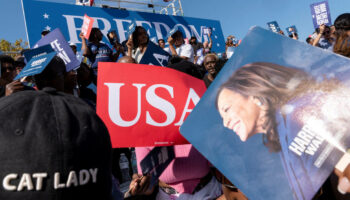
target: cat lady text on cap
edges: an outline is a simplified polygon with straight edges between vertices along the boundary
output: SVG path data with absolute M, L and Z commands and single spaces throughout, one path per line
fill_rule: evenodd
M 20 191 L 27 190 L 32 191 L 30 190 L 38 191 L 42 190 L 44 180 L 47 181 L 48 173 L 42 172 L 40 173 L 32 173 L 34 174 L 24 173 L 21 175 L 14 173 L 7 174 L 2 180 L 2 185 L 4 190 L 11 191 Z M 65 188 L 75 187 L 85 185 L 90 182 L 95 183 L 97 182 L 97 178 L 98 168 L 92 169 L 83 169 L 79 171 L 70 171 L 67 177 L 60 177 L 63 176 L 60 172 L 53 173 L 53 186 L 55 190 Z M 16 181 L 19 184 L 15 184 Z

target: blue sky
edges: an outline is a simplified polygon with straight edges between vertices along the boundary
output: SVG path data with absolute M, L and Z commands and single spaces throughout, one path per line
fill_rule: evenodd
M 276 20 L 284 32 L 286 27 L 292 25 L 296 25 L 300 38 L 299 40 L 304 41 L 306 37 L 313 32 L 313 27 L 309 5 L 321 0 L 214 0 L 182 0 L 182 4 L 185 16 L 191 17 L 213 19 L 221 21 L 223 32 L 225 37 L 229 35 L 234 35 L 239 38 L 243 38 L 251 26 L 257 25 L 262 27 L 267 28 L 267 22 Z M 0 24 L 1 28 L 0 35 L 0 39 L 5 39 L 12 42 L 20 38 L 26 39 L 24 21 L 21 4 L 21 0 L 0 0 Z M 350 0 L 329 0 L 332 22 L 340 14 L 346 12 L 350 12 Z M 76 0 L 47 0 L 45 1 L 64 3 L 74 3 Z M 161 0 L 152 0 L 155 2 L 161 2 Z M 94 2 L 102 3 L 98 0 Z

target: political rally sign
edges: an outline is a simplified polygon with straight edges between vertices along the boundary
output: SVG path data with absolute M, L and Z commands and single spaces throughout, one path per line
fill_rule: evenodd
M 267 24 L 270 30 L 276 33 L 279 33 L 281 29 L 280 28 L 277 22 L 275 21 L 271 21 L 273 22 L 268 22 Z
M 56 54 L 57 53 L 53 51 L 48 53 L 42 54 L 38 54 L 38 56 L 34 56 L 14 79 L 15 80 L 28 76 L 32 76 L 38 74 L 40 74 L 46 67 L 49 64 Z
M 54 51 L 50 44 L 46 45 L 44 45 L 40 47 L 24 52 L 24 56 L 27 61 L 29 61 L 34 57 L 36 57 L 47 54 Z
M 84 17 L 83 23 L 82 30 L 83 33 L 85 38 L 88 39 L 89 39 L 89 38 L 92 28 L 94 20 L 94 19 L 90 17 L 85 14 Z
M 146 52 L 144 54 L 142 58 L 139 63 L 142 64 L 146 64 L 160 66 L 166 67 L 168 65 L 168 61 L 170 57 L 171 57 L 169 53 L 165 51 L 160 47 L 152 42 L 149 42 L 147 46 Z
M 287 33 L 288 35 L 292 35 L 293 33 L 297 33 L 298 32 L 296 26 L 294 25 L 291 26 L 286 28 Z
M 175 155 L 174 146 L 163 146 L 161 147 L 155 147 L 148 153 L 146 157 L 141 160 L 140 165 L 142 172 L 143 175 L 151 175 L 151 188 L 159 179 L 159 178 L 175 157 Z
M 78 60 L 76 56 L 62 34 L 59 28 L 57 28 L 38 41 L 34 46 L 34 48 L 36 48 L 45 45 L 50 44 L 52 48 L 56 51 L 58 56 L 63 60 L 66 66 L 66 70 L 67 72 L 72 70 L 75 69 L 80 66 L 80 62 Z
M 324 24 L 330 26 L 332 25 L 331 17 L 329 8 L 328 1 L 323 1 L 321 2 L 315 3 L 310 5 L 312 18 L 313 20 L 313 24 L 315 29 L 319 27 L 320 25 Z
M 180 129 L 181 134 L 250 199 L 265 200 L 308 200 L 312 199 L 326 180 L 334 170 L 337 163 L 350 146 L 349 128 L 350 110 L 350 63 L 349 59 L 271 32 L 259 27 L 254 27 L 248 33 L 235 53 L 220 72 L 195 108 L 188 117 Z
M 177 27 L 185 34 L 183 38 L 190 38 L 193 34 L 199 42 L 203 42 L 204 35 L 202 31 L 202 27 L 207 26 L 212 28 L 213 44 L 212 51 L 221 52 L 225 52 L 225 42 L 221 26 L 219 21 L 206 19 L 202 19 L 186 17 L 156 14 L 152 13 L 138 12 L 114 9 L 93 7 L 81 6 L 40 1 L 30 0 L 22 0 L 28 39 L 31 46 L 40 39 L 40 32 L 43 30 L 52 30 L 59 27 L 63 34 L 69 43 L 76 43 L 79 50 L 81 47 L 81 42 L 79 36 L 83 22 L 84 15 L 86 14 L 94 19 L 93 27 L 99 27 L 104 36 L 102 41 L 108 43 L 107 33 L 111 30 L 116 30 L 121 43 L 128 38 L 127 32 L 130 24 L 135 19 L 137 26 L 143 26 L 147 31 L 151 39 L 155 37 L 155 42 L 159 39 L 166 39 L 165 37 L 172 28 Z
M 113 147 L 156 146 L 166 146 L 178 144 L 184 144 L 188 142 L 179 134 L 179 128 L 204 93 L 206 89 L 203 81 L 178 71 L 172 69 L 149 65 L 117 63 L 105 63 L 101 62 L 98 67 L 97 112 L 108 128 L 110 134 Z

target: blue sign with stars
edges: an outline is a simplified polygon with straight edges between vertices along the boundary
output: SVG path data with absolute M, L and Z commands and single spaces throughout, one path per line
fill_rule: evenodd
M 22 0 L 27 31 L 28 40 L 31 45 L 35 44 L 41 37 L 40 33 L 44 30 L 53 30 L 59 27 L 66 40 L 70 43 L 75 43 L 80 50 L 81 46 L 81 40 L 79 36 L 83 22 L 83 17 L 86 14 L 94 19 L 93 27 L 98 27 L 104 35 L 103 42 L 108 43 L 107 33 L 112 30 L 116 30 L 120 42 L 126 41 L 127 37 L 128 28 L 134 20 L 138 26 L 143 26 L 148 32 L 151 41 L 156 41 L 159 39 L 165 39 L 168 32 L 176 26 L 184 33 L 184 38 L 189 38 L 194 35 L 200 43 L 204 41 L 204 35 L 202 27 L 212 27 L 212 32 L 213 44 L 212 51 L 217 52 L 225 52 L 225 42 L 220 22 L 216 20 L 202 19 L 177 16 L 163 15 L 151 13 L 129 11 L 123 10 L 103 8 L 82 6 L 30 0 Z

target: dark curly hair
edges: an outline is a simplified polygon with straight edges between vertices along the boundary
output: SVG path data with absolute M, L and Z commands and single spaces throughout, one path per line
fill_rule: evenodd
M 315 83 L 314 80 L 303 71 L 271 63 L 261 62 L 254 63 L 248 64 L 240 68 L 219 88 L 216 99 L 216 105 L 217 107 L 219 95 L 224 88 L 240 94 L 245 97 L 253 96 L 259 100 L 263 105 L 267 107 L 265 118 L 266 120 L 262 127 L 266 130 L 266 134 L 263 134 L 263 143 L 273 152 L 277 152 L 281 150 L 277 128 L 277 124 L 275 114 L 277 110 L 290 100 L 305 92 L 309 87 Z

